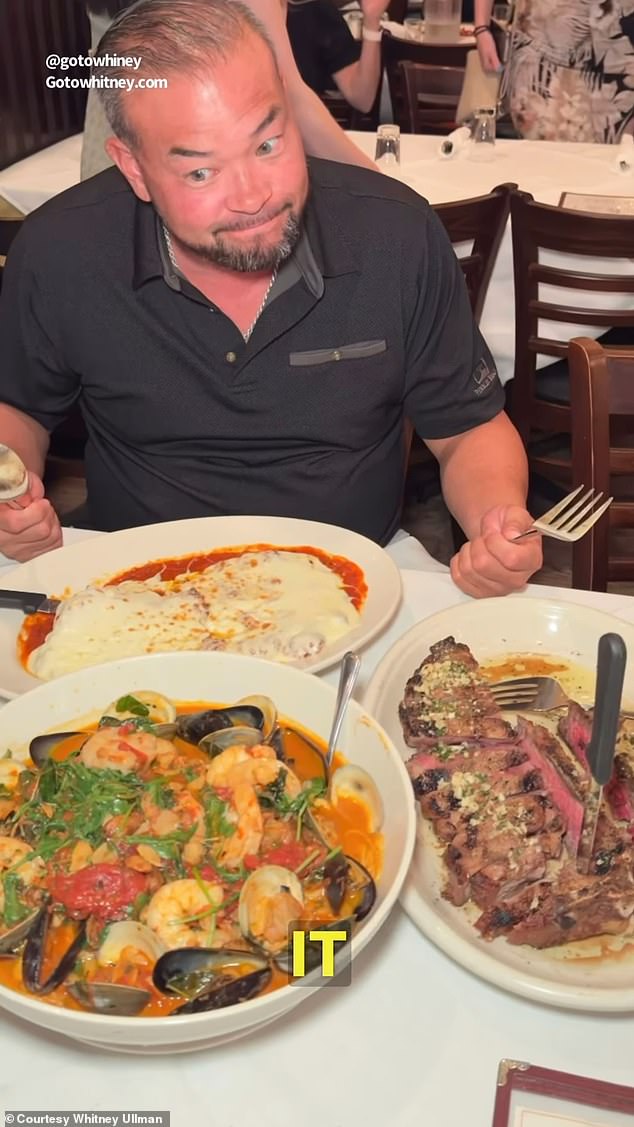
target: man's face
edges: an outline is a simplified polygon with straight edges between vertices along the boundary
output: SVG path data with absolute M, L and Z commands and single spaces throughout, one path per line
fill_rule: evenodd
M 199 258 L 239 271 L 270 270 L 287 257 L 298 239 L 302 211 L 308 194 L 308 175 L 301 138 L 293 118 L 289 115 L 286 96 L 269 48 L 256 34 L 248 31 L 229 62 L 215 67 L 209 78 L 169 76 L 167 90 L 135 91 L 126 98 L 125 112 L 139 142 L 132 159 L 120 165 L 140 198 L 151 200 L 173 235 Z

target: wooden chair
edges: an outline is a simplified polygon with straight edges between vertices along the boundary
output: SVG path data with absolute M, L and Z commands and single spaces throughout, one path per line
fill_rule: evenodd
M 398 38 L 384 31 L 382 42 L 382 54 L 383 66 L 387 79 L 394 120 L 404 131 L 408 129 L 409 114 L 406 105 L 406 97 L 403 72 L 398 64 L 402 61 L 409 61 L 423 65 L 438 67 L 456 67 L 464 69 L 466 60 L 466 48 L 459 44 L 440 45 L 436 46 Z
M 418 63 L 408 60 L 401 60 L 398 64 L 403 78 L 405 94 L 405 128 L 408 133 L 445 134 L 456 128 L 456 113 L 464 81 L 464 70 L 458 67 L 442 66 Z
M 569 345 L 572 435 L 572 458 L 573 484 L 594 488 L 615 499 L 611 507 L 585 537 L 573 545 L 572 586 L 585 589 L 605 591 L 610 580 L 634 580 L 634 546 L 630 546 L 629 554 L 618 554 L 613 532 L 618 529 L 634 529 L 634 348 L 605 348 L 596 341 L 585 338 L 574 338 Z
M 374 102 L 370 110 L 366 114 L 349 104 L 338 89 L 326 91 L 319 97 L 339 125 L 345 130 L 376 132 L 379 122 L 382 77 L 381 73 Z
M 458 256 L 465 277 L 474 319 L 479 321 L 496 258 L 509 216 L 510 197 L 517 185 L 506 184 L 495 187 L 489 195 L 435 206 L 434 210 L 443 224 L 455 249 L 467 246 L 466 253 Z M 412 424 L 407 424 L 406 439 L 409 443 L 409 472 L 417 478 L 419 486 L 428 491 L 430 487 L 437 489 L 439 484 L 437 463 L 421 439 L 413 433 Z M 464 540 L 461 528 L 452 520 L 454 543 L 457 549 Z
M 569 339 L 578 333 L 578 325 L 600 326 L 605 329 L 634 327 L 634 273 L 598 274 L 592 262 L 568 268 L 546 264 L 545 256 L 554 252 L 594 259 L 634 259 L 634 218 L 580 212 L 536 203 L 530 195 L 514 191 L 511 201 L 514 264 L 516 332 L 514 378 L 509 387 L 509 412 L 528 450 L 530 471 L 564 486 L 570 482 L 571 464 L 565 451 L 548 449 L 548 439 L 570 435 L 570 390 L 566 361 Z M 568 339 L 554 340 L 539 326 L 544 320 L 570 326 Z M 626 309 L 609 306 L 609 294 L 630 295 L 631 308 Z M 537 372 L 536 362 L 539 353 L 563 361 Z M 597 308 L 589 297 L 596 294 L 603 295 L 602 308 Z M 555 295 L 547 297 L 539 288 L 546 285 L 556 288 Z M 536 434 L 540 437 L 538 446 L 530 443 Z M 577 291 L 572 297 L 564 291 L 571 289 Z

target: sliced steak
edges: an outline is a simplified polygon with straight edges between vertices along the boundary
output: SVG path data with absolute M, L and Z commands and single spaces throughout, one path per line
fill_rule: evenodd
M 565 750 L 553 734 L 546 728 L 520 718 L 518 722 L 519 744 L 533 767 L 543 779 L 544 786 L 552 801 L 562 814 L 566 827 L 566 840 L 571 849 L 575 852 L 582 830 L 584 813 L 583 798 L 587 785 L 587 774 L 580 765 L 575 765 L 572 756 L 565 756 Z
M 586 752 L 590 741 L 592 725 L 591 714 L 573 701 L 569 704 L 567 712 L 558 722 L 558 733 L 573 753 L 578 761 L 587 772 L 588 764 Z
M 447 745 L 474 740 L 507 740 L 513 736 L 512 728 L 502 717 L 488 685 L 468 647 L 449 636 L 431 647 L 429 655 L 407 682 L 399 711 L 406 744 L 413 748 L 424 748 L 440 741 Z

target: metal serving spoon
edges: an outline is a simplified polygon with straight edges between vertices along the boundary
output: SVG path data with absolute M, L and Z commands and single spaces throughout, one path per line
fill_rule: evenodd
M 29 474 L 21 459 L 10 447 L 0 443 L 0 503 L 10 502 L 26 494 L 29 488 Z
M 361 663 L 360 658 L 352 652 L 347 652 L 344 656 L 342 663 L 335 711 L 326 757 L 326 768 L 330 770 L 340 731 L 347 707 L 359 674 Z

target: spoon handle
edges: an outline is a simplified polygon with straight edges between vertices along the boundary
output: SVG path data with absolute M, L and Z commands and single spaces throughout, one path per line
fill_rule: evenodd
M 361 663 L 359 656 L 349 651 L 344 656 L 341 669 L 336 705 L 326 758 L 326 767 L 330 770 L 344 716 L 360 670 Z

